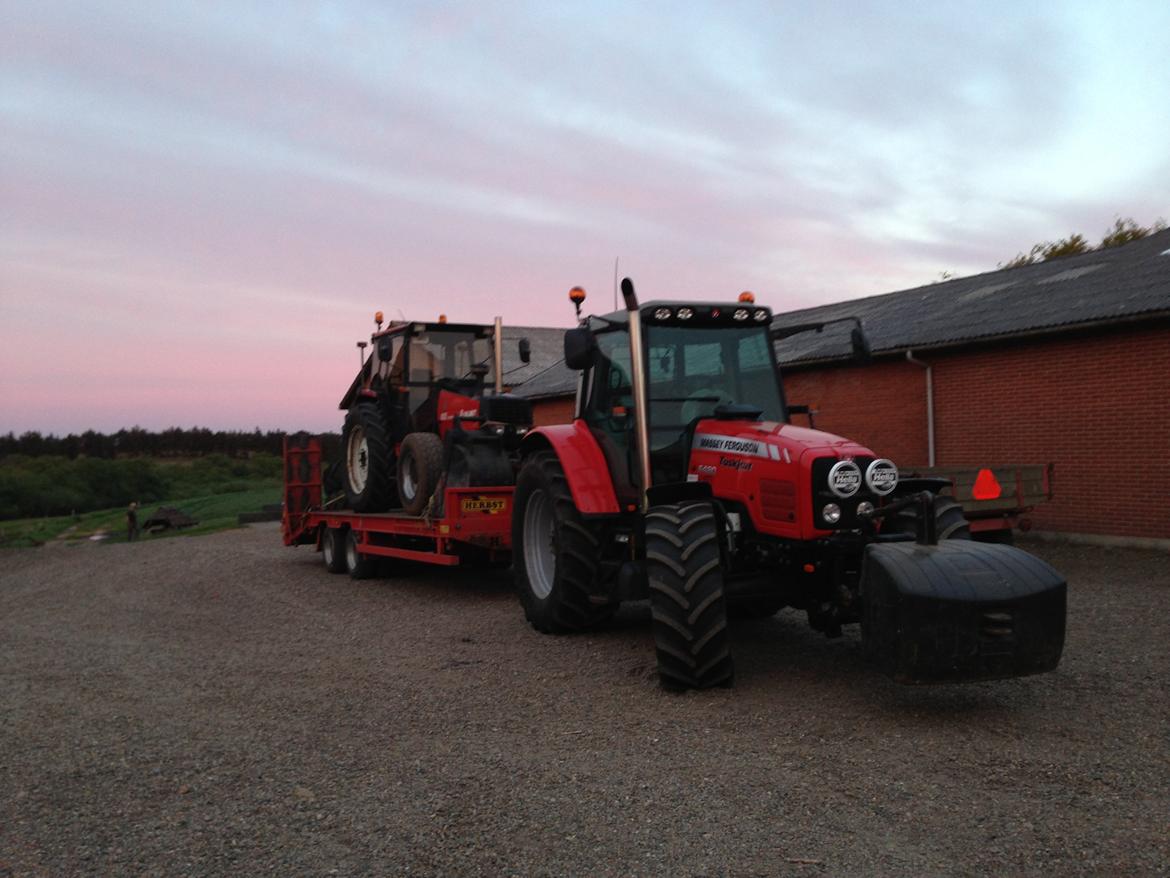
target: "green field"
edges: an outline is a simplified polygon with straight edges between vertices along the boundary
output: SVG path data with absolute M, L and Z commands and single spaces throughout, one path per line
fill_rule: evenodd
M 199 521 L 197 525 L 179 530 L 169 530 L 156 536 L 143 532 L 139 539 L 148 540 L 174 536 L 190 536 L 237 527 L 238 513 L 259 511 L 264 505 L 280 503 L 282 486 L 278 478 L 236 480 L 219 491 L 140 504 L 138 518 L 140 526 L 161 506 L 176 507 Z M 86 540 L 95 535 L 108 533 L 107 542 L 126 542 L 126 506 L 71 515 L 14 519 L 0 522 L 0 547 L 27 547 L 40 545 L 58 539 L 68 541 Z

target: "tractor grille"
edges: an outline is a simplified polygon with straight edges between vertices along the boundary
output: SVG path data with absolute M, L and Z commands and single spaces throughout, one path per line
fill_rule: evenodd
M 796 487 L 794 482 L 786 480 L 762 479 L 760 485 L 760 495 L 763 515 L 766 519 L 789 522 L 794 522 L 796 518 Z

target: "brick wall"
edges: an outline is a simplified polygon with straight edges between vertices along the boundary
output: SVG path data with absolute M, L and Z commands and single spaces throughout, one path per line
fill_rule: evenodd
M 534 425 L 539 426 L 569 423 L 573 420 L 576 399 L 572 396 L 558 398 L 534 400 L 533 405 Z
M 951 353 L 922 352 L 919 357 L 934 366 L 937 463 L 942 466 L 1054 463 L 1054 501 L 1039 506 L 1031 516 L 1037 529 L 1170 539 L 1170 327 L 1166 325 L 1018 342 Z M 927 463 L 924 370 L 907 362 L 882 362 L 863 368 L 828 368 L 790 372 L 784 376 L 789 403 L 807 403 L 820 410 L 816 427 L 857 439 L 905 467 Z

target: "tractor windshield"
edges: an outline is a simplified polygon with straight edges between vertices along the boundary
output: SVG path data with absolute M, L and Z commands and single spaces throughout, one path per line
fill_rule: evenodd
M 443 378 L 458 380 L 472 377 L 472 367 L 481 363 L 488 368 L 487 380 L 491 381 L 492 357 L 491 342 L 489 338 L 477 337 L 471 333 L 430 331 L 412 337 L 410 342 L 408 383 L 429 384 Z
M 718 405 L 733 403 L 748 404 L 763 410 L 763 419 L 784 422 L 785 413 L 767 330 L 763 327 L 688 327 L 655 325 L 647 328 L 646 341 L 651 451 L 667 448 L 679 440 L 683 430 L 695 419 L 711 416 Z
M 391 384 L 407 386 L 410 411 L 415 411 L 429 398 L 436 382 L 443 381 L 449 389 L 472 394 L 482 385 L 471 369 L 479 363 L 487 367 L 486 382 L 494 381 L 491 339 L 479 336 L 471 332 L 429 330 L 410 336 L 409 344 L 399 349 L 390 373 Z

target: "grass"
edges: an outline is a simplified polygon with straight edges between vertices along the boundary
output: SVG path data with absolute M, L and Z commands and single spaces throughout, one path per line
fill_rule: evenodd
M 179 530 L 168 530 L 156 536 L 142 531 L 139 538 L 146 540 L 175 536 L 195 536 L 238 527 L 237 517 L 240 512 L 259 511 L 263 505 L 281 502 L 282 483 L 275 479 L 253 480 L 233 482 L 232 490 L 142 504 L 137 512 L 140 526 L 160 506 L 171 506 L 179 509 L 198 520 L 198 525 Z M 31 547 L 58 539 L 69 541 L 85 540 L 96 534 L 107 533 L 107 542 L 126 542 L 127 535 L 125 506 L 69 516 L 27 518 L 0 522 L 0 547 Z

